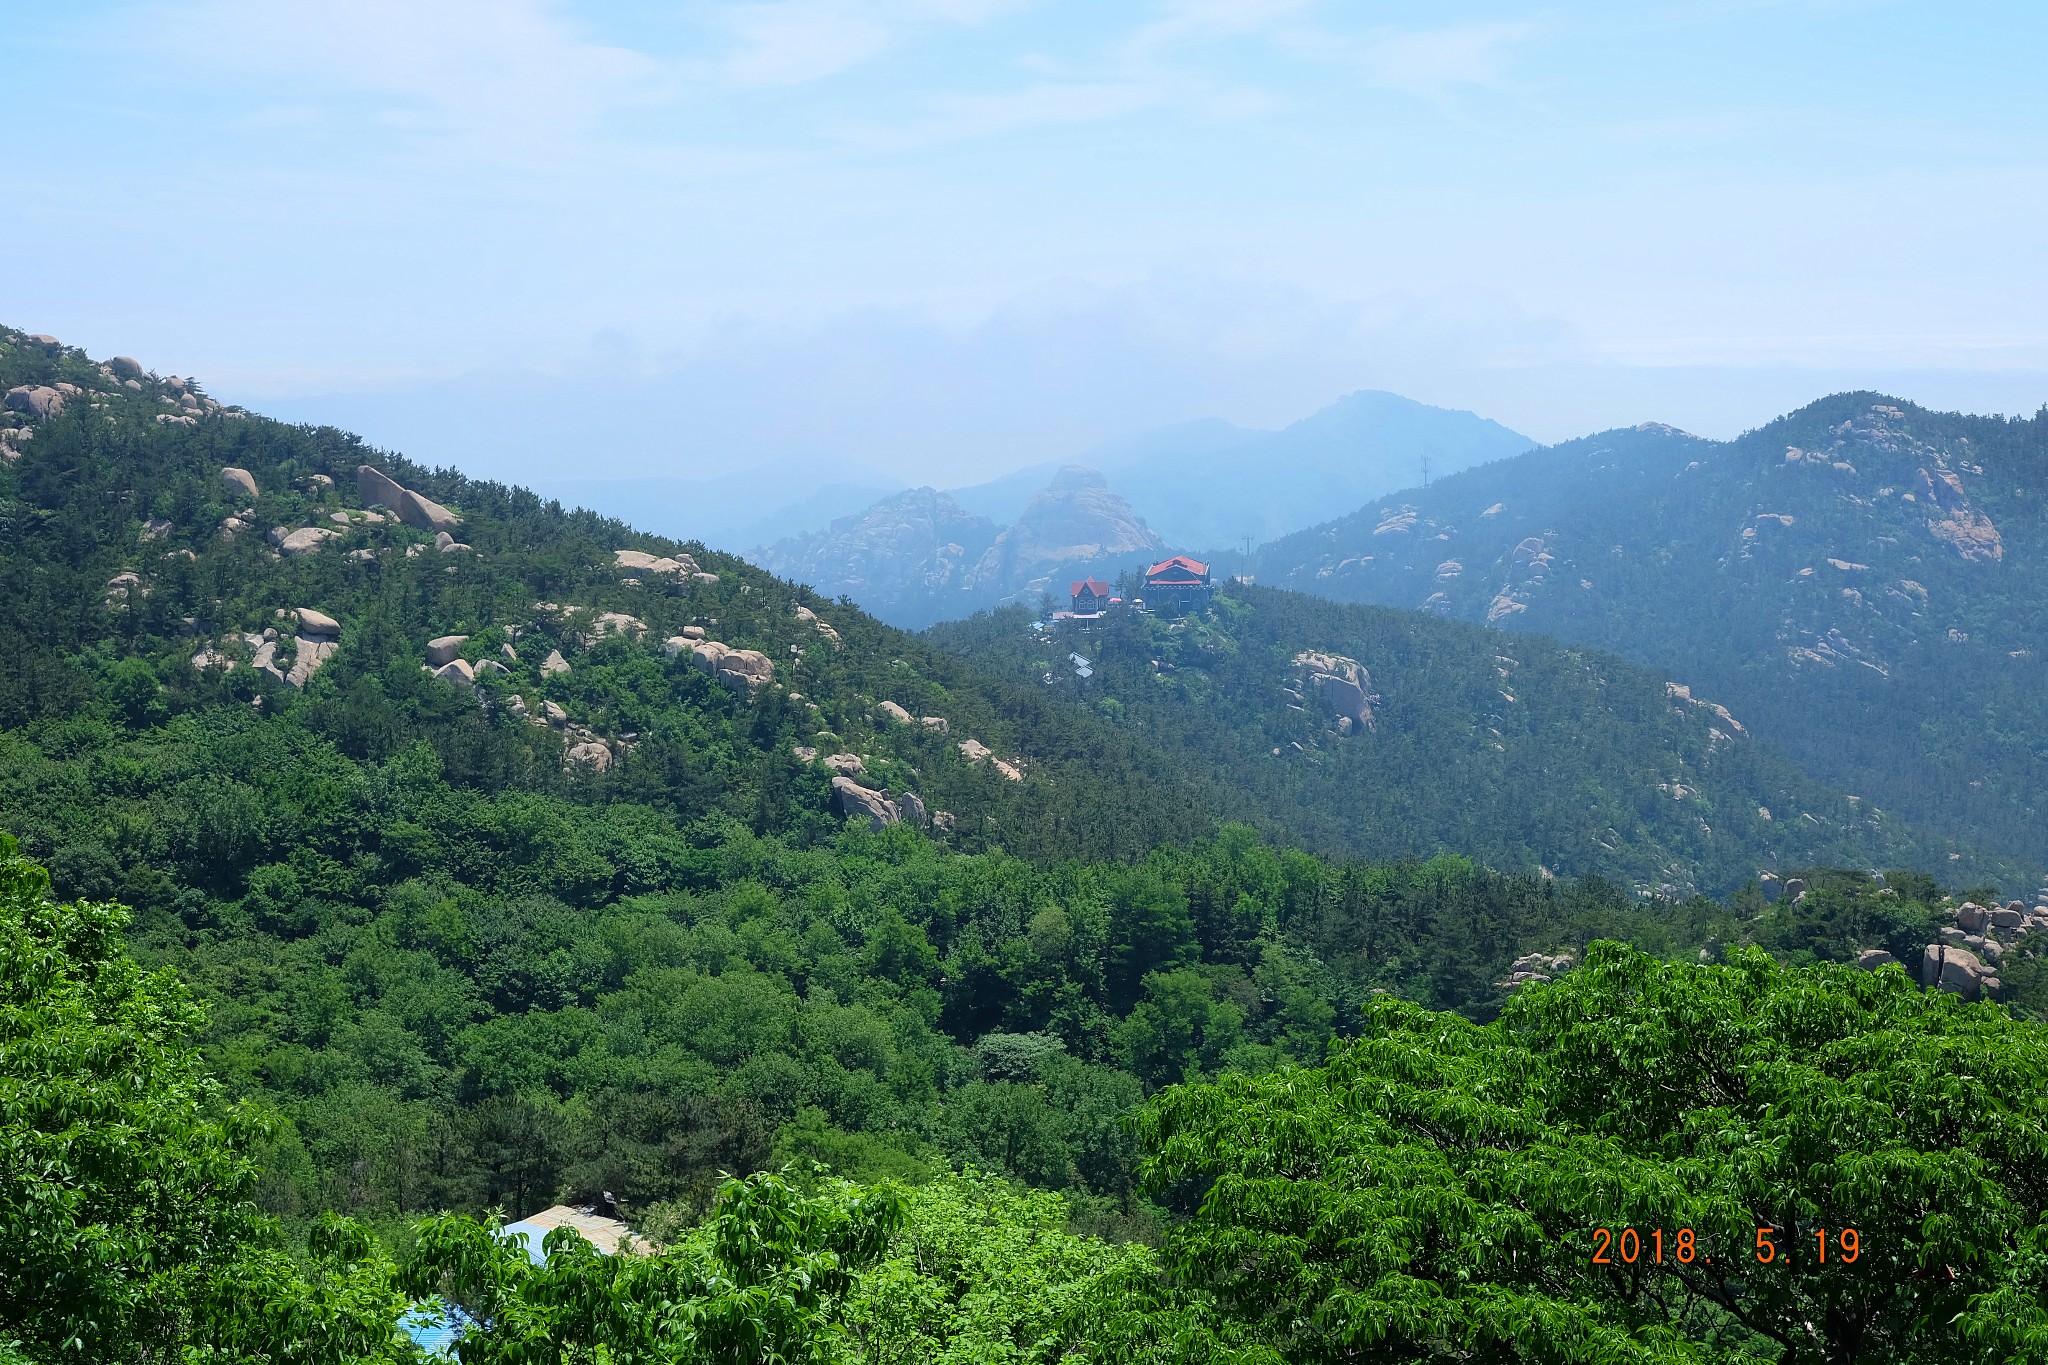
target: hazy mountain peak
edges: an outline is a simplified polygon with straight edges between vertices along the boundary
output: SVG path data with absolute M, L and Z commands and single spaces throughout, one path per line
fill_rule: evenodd
M 1098 470 L 1076 464 L 1062 465 L 1046 488 L 1045 492 L 1067 492 L 1095 488 L 1107 489 L 1108 485 L 1107 477 Z

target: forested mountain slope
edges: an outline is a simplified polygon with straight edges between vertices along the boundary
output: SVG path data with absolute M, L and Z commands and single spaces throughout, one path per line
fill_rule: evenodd
M 1452 850 L 1499 867 L 1612 877 L 1647 893 L 1729 892 L 1764 868 L 1823 861 L 1864 867 L 1903 863 L 1939 867 L 1957 877 L 2011 875 L 2012 865 L 1979 862 L 1968 849 L 1922 837 L 1875 806 L 1827 789 L 1750 735 L 1739 714 L 1615 657 L 1401 611 L 1341 605 L 1294 592 L 1232 586 L 1210 617 L 1171 621 L 1121 610 L 1036 631 L 1018 609 L 934 628 L 933 638 L 971 659 L 1040 681 L 1253 795 L 1308 847 L 1369 857 L 1410 857 Z M 1092 665 L 1085 681 L 1069 665 L 1076 652 Z
M 1469 471 L 1263 547 L 1255 563 L 1261 581 L 1346 600 L 1417 608 L 1612 649 L 1716 699 L 1813 774 L 1943 835 L 2037 865 L 2048 858 L 2048 530 L 2048 412 L 2026 421 L 1935 413 L 1876 393 L 1831 396 L 1728 444 L 1654 426 L 1605 433 Z
M 129 726 L 181 723 L 188 733 L 246 733 L 255 749 L 314 747 L 350 761 L 386 763 L 417 752 L 459 788 L 534 791 L 581 801 L 656 800 L 685 821 L 719 813 L 762 831 L 839 826 L 828 771 L 793 756 L 797 748 L 863 757 L 867 789 L 917 796 L 926 812 L 950 812 L 955 846 L 1061 856 L 1128 856 L 1208 830 L 1231 803 L 1138 741 L 1027 686 L 1004 684 L 858 612 L 829 604 L 734 559 L 636 535 L 620 523 L 552 507 L 525 491 L 422 470 L 333 429 L 294 428 L 223 409 L 183 382 L 113 378 L 77 353 L 13 336 L 0 343 L 0 388 L 56 395 L 59 411 L 18 413 L 0 479 L 0 726 L 44 738 L 100 704 Z M 137 843 L 96 824 L 90 808 L 62 803 L 62 815 L 12 803 L 6 817 L 56 863 L 61 889 L 113 890 L 176 821 Z M 367 464 L 461 516 L 443 535 L 368 508 L 357 470 Z M 261 847 L 225 828 L 195 835 L 206 876 L 234 884 Z M 751 674 L 706 669 L 705 639 L 737 649 Z M 455 637 L 443 650 L 466 659 L 453 679 L 425 672 L 432 641 Z M 1015 782 L 958 749 L 973 739 L 1025 775 Z M 85 887 L 65 884 L 68 867 L 116 868 Z M 237 784 L 287 776 L 231 764 Z M 269 798 L 251 804 L 252 817 L 279 818 Z

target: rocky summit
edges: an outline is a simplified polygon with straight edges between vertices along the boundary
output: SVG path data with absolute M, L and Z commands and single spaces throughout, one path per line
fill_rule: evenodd
M 1032 498 L 1016 521 L 1006 527 L 965 510 L 949 495 L 926 486 L 887 497 L 857 516 L 841 518 L 823 531 L 786 539 L 757 553 L 763 566 L 831 596 L 848 596 L 890 623 L 913 628 L 1012 601 L 1034 601 L 1044 593 L 1062 596 L 1069 578 L 1139 567 L 1166 549 L 1165 543 L 1097 471 L 1068 465 Z

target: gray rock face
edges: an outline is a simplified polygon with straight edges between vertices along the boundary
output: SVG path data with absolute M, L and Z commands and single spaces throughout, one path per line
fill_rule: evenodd
M 1784 888 L 1785 900 L 1796 903 L 1806 894 L 1807 885 L 1803 879 L 1797 878 L 1792 878 L 1785 881 Z
M 835 774 L 831 780 L 838 810 L 844 816 L 865 818 L 873 829 L 879 830 L 900 822 L 901 816 L 897 809 L 882 792 L 867 788 L 845 776 Z
M 279 552 L 288 557 L 298 557 L 317 553 L 338 535 L 332 529 L 307 527 L 290 531 L 277 541 Z
M 1927 988 L 1945 990 L 1973 999 L 1986 992 L 1986 981 L 1995 979 L 1978 956 L 1967 948 L 1944 943 L 1927 945 L 1923 953 L 1921 980 Z
M 822 760 L 825 766 L 837 774 L 857 779 L 865 775 L 864 762 L 857 756 L 850 753 L 837 753 L 827 756 Z
M 452 660 L 446 664 L 432 670 L 436 677 L 466 688 L 474 685 L 474 670 L 467 661 L 458 658 Z
M 1859 953 L 1857 965 L 1861 970 L 1874 971 L 1882 967 L 1897 964 L 1897 958 L 1885 949 L 1864 949 Z
M 426 647 L 426 658 L 429 665 L 436 668 L 442 667 L 457 658 L 462 647 L 470 637 L 466 635 L 448 635 L 430 640 Z
M 252 500 L 260 496 L 257 482 L 248 470 L 231 466 L 222 468 L 219 472 L 219 478 L 223 488 L 231 498 L 238 500 Z
M 358 494 L 365 506 L 384 505 L 403 522 L 421 530 L 437 533 L 445 532 L 460 524 L 460 517 L 443 506 L 403 487 L 382 472 L 369 465 L 360 465 L 357 471 Z
M 551 650 L 540 666 L 540 671 L 543 676 L 566 674 L 571 671 L 571 667 L 558 649 Z
M 1989 924 L 1992 928 L 2003 930 L 2016 930 L 2020 928 L 2025 917 L 2022 911 L 2008 906 L 1988 911 Z
M 733 648 L 721 642 L 706 640 L 695 644 L 690 650 L 695 666 L 729 685 L 752 689 L 773 680 L 773 662 L 758 651 Z
M 1989 922 L 1987 909 L 1972 902 L 1966 902 L 1955 910 L 1956 926 L 1966 933 L 1981 933 Z
M 283 679 L 294 688 L 303 689 L 314 675 L 339 648 L 338 641 L 331 638 L 301 635 L 297 641 L 297 651 L 291 668 Z
M 328 614 L 311 608 L 301 607 L 295 613 L 301 635 L 313 635 L 332 638 L 338 637 L 341 628 L 339 622 Z
M 613 755 L 609 747 L 601 741 L 589 740 L 569 746 L 564 755 L 565 766 L 582 766 L 599 773 L 608 771 L 613 761 Z
M 901 724 L 910 724 L 914 719 L 905 708 L 892 700 L 885 700 L 876 704 L 874 710 L 879 717 Z
M 173 528 L 173 523 L 167 519 L 154 518 L 145 522 L 140 533 L 140 540 L 153 541 L 166 537 Z
M 1372 690 L 1369 671 L 1354 658 L 1316 651 L 1303 651 L 1295 655 L 1293 662 L 1305 692 L 1313 695 L 1324 711 L 1352 725 L 1342 727 L 1347 734 L 1355 728 L 1376 729 L 1371 703 L 1380 699 Z
M 137 360 L 124 356 L 115 356 L 108 363 L 108 367 L 116 377 L 122 380 L 140 380 L 144 374 L 143 368 Z
M 54 387 L 22 385 L 7 390 L 3 403 L 7 409 L 25 414 L 33 421 L 39 421 L 60 415 L 64 406 L 66 396 Z
M 633 550 L 619 550 L 614 552 L 614 567 L 629 573 L 683 579 L 699 572 L 697 563 L 692 556 L 684 554 L 673 557 L 657 556 L 648 552 Z

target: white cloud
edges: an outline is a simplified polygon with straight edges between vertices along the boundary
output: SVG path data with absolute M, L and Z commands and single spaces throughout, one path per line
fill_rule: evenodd
M 826 78 L 874 60 L 894 48 L 906 36 L 924 27 L 977 25 L 1018 7 L 1016 0 L 747 0 L 715 6 L 705 20 L 737 45 L 714 65 L 720 76 L 743 85 L 796 85 Z
M 1289 35 L 1289 45 L 1301 55 L 1342 62 L 1357 68 L 1378 86 L 1420 95 L 1437 95 L 1459 86 L 1498 86 L 1505 81 L 1515 49 L 1539 32 L 1534 22 L 1504 22 L 1467 23 L 1444 28 L 1415 31 L 1380 29 L 1353 36 L 1295 31 Z
M 612 108 L 657 97 L 667 81 L 661 64 L 636 51 L 595 41 L 544 0 L 351 0 L 202 0 L 197 4 L 153 6 L 145 11 L 144 43 L 174 54 L 192 69 L 236 71 L 248 84 L 288 90 L 294 103 L 325 96 L 369 97 L 382 103 L 377 116 L 423 130 L 497 142 L 527 142 L 585 128 Z

